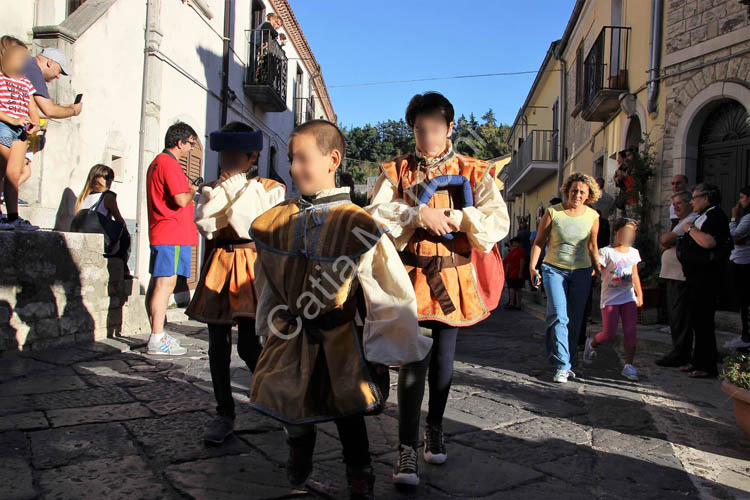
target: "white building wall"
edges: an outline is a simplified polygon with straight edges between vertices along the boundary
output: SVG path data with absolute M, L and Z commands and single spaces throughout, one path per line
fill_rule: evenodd
M 140 113 L 146 2 L 119 0 L 71 45 L 70 62 L 72 74 L 49 85 L 53 100 L 61 104 L 71 103 L 76 93 L 84 93 L 84 109 L 80 116 L 64 120 L 52 120 L 48 126 L 47 147 L 34 158 L 32 178 L 21 188 L 21 197 L 31 203 L 21 214 L 43 227 L 67 230 L 73 214 L 75 199 L 82 188 L 89 170 L 96 163 L 109 164 L 117 169 L 113 190 L 118 193 L 118 201 L 122 215 L 133 226 L 137 211 Z M 209 133 L 219 128 L 222 60 L 223 2 L 209 2 L 214 17 L 208 20 L 189 5 L 175 0 L 162 0 L 159 18 L 162 37 L 157 58 L 158 69 L 150 76 L 159 78 L 161 92 L 154 100 L 158 105 L 158 137 L 148 137 L 147 142 L 161 149 L 166 129 L 177 120 L 185 121 L 195 129 L 204 144 L 204 177 L 209 180 L 218 176 L 216 154 L 209 150 L 207 138 Z M 264 132 L 264 149 L 259 159 L 260 175 L 268 176 L 270 147 L 276 148 L 276 169 L 291 189 L 292 184 L 288 174 L 287 141 L 294 124 L 293 86 L 298 64 L 303 70 L 303 96 L 308 97 L 310 75 L 291 40 L 287 39 L 284 50 L 288 57 L 287 110 L 280 112 L 264 112 L 244 96 L 245 65 L 249 57 L 247 30 L 251 28 L 251 0 L 235 0 L 233 4 L 232 43 L 235 53 L 231 53 L 228 85 L 237 97 L 228 110 L 228 121 L 241 120 Z M 0 34 L 7 33 L 29 41 L 34 26 L 61 23 L 65 17 L 65 0 L 0 0 L 0 7 L 13 14 L 0 18 Z M 33 54 L 38 53 L 50 40 L 35 40 Z M 323 107 L 316 96 L 316 118 L 324 116 Z M 142 241 L 133 243 L 133 251 L 148 249 Z M 142 256 L 139 269 L 148 263 L 148 255 Z M 266 13 L 273 11 L 266 1 Z

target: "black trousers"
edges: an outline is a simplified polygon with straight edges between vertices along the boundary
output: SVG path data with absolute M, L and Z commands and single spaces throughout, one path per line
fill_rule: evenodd
M 399 371 L 398 388 L 399 422 L 399 438 L 401 443 L 416 448 L 419 440 L 419 427 L 426 374 L 430 391 L 429 408 L 426 422 L 432 425 L 441 425 L 449 394 L 453 376 L 454 360 L 458 328 L 439 323 L 425 322 L 422 327 L 431 327 L 433 343 L 430 355 L 425 360 L 407 365 L 402 366 Z
M 355 467 L 368 466 L 371 462 L 369 447 L 369 443 L 364 416 L 359 415 L 334 420 L 342 447 L 344 461 L 348 466 Z M 315 439 L 315 431 L 314 424 L 304 424 L 300 425 L 284 425 L 290 446 L 306 444 Z
M 672 352 L 667 356 L 686 362 L 691 358 L 691 352 L 693 341 L 693 329 L 690 320 L 688 286 L 687 281 L 681 281 L 668 279 L 666 282 L 666 290 L 669 321 L 673 347 Z
M 750 277 L 750 264 L 737 264 L 732 262 L 732 275 L 734 278 L 734 292 L 736 302 L 740 310 L 742 331 L 742 340 L 746 342 L 750 342 L 750 287 L 749 283 Z
M 707 268 L 693 273 L 687 276 L 689 316 L 694 334 L 694 347 L 691 362 L 696 369 L 713 374 L 717 374 L 717 351 L 715 329 L 715 314 L 719 272 L 718 269 Z
M 208 324 L 209 336 L 209 364 L 215 398 L 217 402 L 216 410 L 219 415 L 231 418 L 235 418 L 235 403 L 232 395 L 230 366 L 232 346 L 232 329 L 231 325 Z M 255 333 L 255 320 L 251 318 L 241 318 L 237 320 L 238 330 L 237 350 L 240 357 L 247 365 L 250 371 L 254 372 L 262 347 L 259 340 Z

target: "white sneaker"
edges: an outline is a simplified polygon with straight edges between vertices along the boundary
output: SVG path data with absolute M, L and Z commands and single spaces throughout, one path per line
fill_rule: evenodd
M 585 344 L 585 348 L 583 358 L 584 364 L 592 364 L 597 355 L 596 351 L 591 345 L 593 338 L 588 338 Z
M 732 340 L 725 342 L 723 346 L 726 349 L 733 349 L 750 347 L 750 342 L 746 342 L 742 340 L 742 336 L 738 336 L 738 337 Z
M 152 335 L 149 341 L 147 354 L 152 355 L 162 355 L 177 356 L 187 354 L 187 349 L 181 346 L 177 340 L 165 333 L 160 341 L 155 341 Z
M 632 381 L 638 381 L 639 377 L 636 368 L 631 364 L 625 364 L 621 373 L 624 377 Z
M 558 369 L 555 374 L 553 378 L 553 382 L 558 383 L 567 383 L 569 378 L 575 378 L 576 376 L 572 370 Z

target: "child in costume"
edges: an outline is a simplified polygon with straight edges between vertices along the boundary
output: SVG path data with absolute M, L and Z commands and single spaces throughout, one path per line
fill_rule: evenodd
M 416 292 L 420 325 L 432 331 L 433 346 L 430 360 L 400 367 L 398 388 L 400 446 L 393 479 L 396 484 L 417 485 L 419 481 L 416 452 L 425 379 L 429 364 L 429 410 L 426 420 L 424 458 L 428 463 L 441 464 L 448 458 L 443 439 L 442 420 L 450 389 L 458 328 L 475 324 L 490 315 L 471 261 L 472 247 L 488 252 L 507 234 L 509 227 L 507 209 L 486 162 L 456 153 L 451 143 L 454 113 L 452 104 L 438 92 L 414 96 L 406 111 L 406 122 L 413 129 L 416 141 L 416 151 L 382 164 L 382 173 L 375 185 L 368 212 L 387 226 Z
M 345 153 L 345 139 L 335 125 L 323 120 L 311 120 L 295 128 L 289 140 L 290 173 L 302 196 L 285 201 L 258 217 L 252 225 L 251 235 L 258 249 L 257 274 L 264 284 L 259 302 L 256 327 L 259 334 L 267 337 L 254 376 L 251 392 L 251 406 L 283 422 L 290 448 L 287 472 L 290 484 L 303 485 L 311 473 L 316 432 L 314 423 L 334 420 L 339 430 L 351 499 L 373 499 L 374 474 L 370 463 L 369 444 L 363 416 L 381 410 L 388 385 L 388 366 L 417 362 L 427 357 L 431 341 L 419 335 L 415 294 L 393 244 L 373 217 L 350 201 L 349 188 L 335 188 L 335 173 Z
M 197 228 L 206 239 L 205 259 L 201 276 L 186 313 L 192 319 L 209 324 L 209 364 L 217 407 L 217 416 L 208 425 L 203 439 L 209 444 L 220 444 L 233 432 L 235 415 L 230 376 L 230 362 L 232 346 L 231 330 L 235 323 L 238 327 L 237 351 L 252 373 L 262 348 L 255 332 L 255 318 L 257 301 L 254 270 L 256 255 L 254 244 L 248 237 L 250 225 L 256 217 L 284 199 L 285 186 L 275 181 L 255 176 L 254 164 L 262 147 L 263 134 L 240 122 L 232 122 L 210 135 L 210 148 L 219 153 L 220 179 L 203 186 L 195 217 Z

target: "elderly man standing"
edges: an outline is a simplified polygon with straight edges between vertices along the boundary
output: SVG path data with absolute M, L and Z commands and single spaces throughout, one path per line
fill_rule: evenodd
M 678 174 L 673 176 L 671 180 L 672 196 L 683 192 L 688 191 L 688 180 L 686 176 L 682 174 Z M 670 219 L 672 228 L 674 229 L 676 225 L 680 222 L 680 218 L 675 211 L 674 204 L 670 204 Z
M 687 191 L 683 191 L 673 194 L 670 212 L 674 213 L 678 220 L 672 231 L 662 235 L 660 246 L 662 250 L 662 263 L 659 277 L 665 280 L 666 284 L 668 314 L 673 347 L 671 352 L 656 361 L 657 365 L 667 367 L 676 367 L 685 365 L 689 362 L 693 340 L 693 331 L 689 319 L 687 285 L 682 266 L 677 257 L 676 245 L 679 237 L 685 234 L 686 226 L 694 222 L 699 215 L 692 211 L 691 203 L 692 195 Z

